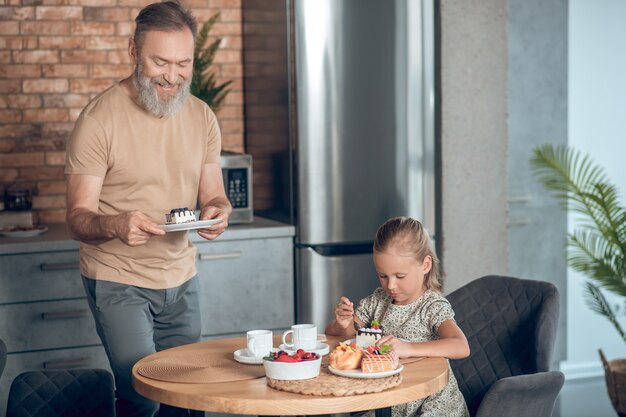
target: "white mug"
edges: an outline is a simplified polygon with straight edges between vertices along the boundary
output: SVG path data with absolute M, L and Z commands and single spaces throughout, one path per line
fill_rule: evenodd
M 297 324 L 291 326 L 291 330 L 284 331 L 282 338 L 282 341 L 285 346 L 291 349 L 297 350 L 298 349 L 311 350 L 317 348 L 317 327 L 313 324 Z M 287 336 L 291 334 L 292 343 L 287 343 Z
M 268 330 L 251 330 L 246 333 L 247 343 L 247 348 L 250 354 L 258 358 L 263 357 L 269 354 L 272 349 L 273 345 L 273 336 L 272 331 Z

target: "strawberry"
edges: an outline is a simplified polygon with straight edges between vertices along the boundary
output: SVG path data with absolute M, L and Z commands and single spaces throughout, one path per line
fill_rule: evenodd
M 376 346 L 378 345 L 372 345 L 367 347 L 368 354 L 369 353 L 375 355 L 385 354 L 391 351 L 392 350 L 390 346 L 388 345 Z
M 287 351 L 280 351 L 274 352 L 269 354 L 265 359 L 272 361 L 281 362 L 298 362 L 308 360 L 318 359 L 319 358 L 317 354 L 312 352 L 307 352 L 302 349 L 300 349 L 290 356 Z
M 283 356 L 279 356 L 276 360 L 278 362 L 296 362 L 300 361 L 296 357 L 287 355 L 281 355 Z

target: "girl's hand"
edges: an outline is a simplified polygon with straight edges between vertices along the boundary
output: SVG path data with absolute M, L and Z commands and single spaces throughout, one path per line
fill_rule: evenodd
M 388 335 L 383 337 L 377 342 L 377 346 L 388 345 L 397 353 L 400 358 L 406 358 L 412 356 L 412 343 L 399 339 L 392 335 Z
M 353 321 L 354 309 L 353 304 L 346 296 L 342 296 L 336 306 L 335 311 L 335 319 L 337 323 L 341 328 L 346 329 L 353 327 Z
M 411 342 L 402 340 L 391 335 L 383 336 L 377 344 L 381 345 L 385 344 L 391 346 L 398 354 L 400 358 L 413 357 L 443 357 L 451 359 L 460 359 L 469 356 L 470 352 L 469 346 L 466 338 L 463 333 L 454 320 L 447 320 L 440 324 L 438 331 L 439 338 L 434 340 L 418 342 Z

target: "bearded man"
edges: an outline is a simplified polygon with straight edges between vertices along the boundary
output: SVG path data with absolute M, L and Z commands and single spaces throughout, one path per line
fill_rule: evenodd
M 67 224 L 72 238 L 80 241 L 80 270 L 89 305 L 115 377 L 117 416 L 155 416 L 160 405 L 137 394 L 131 385 L 131 369 L 136 361 L 156 351 L 199 341 L 201 329 L 196 266 L 196 250 L 185 231 L 167 233 L 158 227 L 173 207 L 200 207 L 200 220 L 221 219 L 218 223 L 197 232 L 205 239 L 213 240 L 226 229 L 232 208 L 225 194 L 220 164 L 221 136 L 216 117 L 206 104 L 188 93 L 192 74 L 197 23 L 192 14 L 176 1 L 148 5 L 137 15 L 135 32 L 129 43 L 128 53 L 135 68 L 134 73 L 95 97 L 83 110 L 68 142 L 66 159 L 67 199 Z M 160 415 L 181 410 L 162 406 Z

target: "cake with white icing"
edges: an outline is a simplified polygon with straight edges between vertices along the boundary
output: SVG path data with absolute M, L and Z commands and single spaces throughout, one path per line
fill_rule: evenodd
M 378 340 L 380 340 L 383 336 L 383 332 L 382 327 L 378 321 L 379 320 L 372 320 L 369 327 L 363 327 L 358 330 L 356 336 L 356 344 L 361 347 L 366 348 L 373 345 L 377 345 Z
M 182 208 L 176 208 L 171 210 L 170 213 L 165 214 L 166 220 L 166 224 L 181 224 L 186 223 L 193 222 L 197 221 L 194 211 L 190 210 L 186 207 Z

